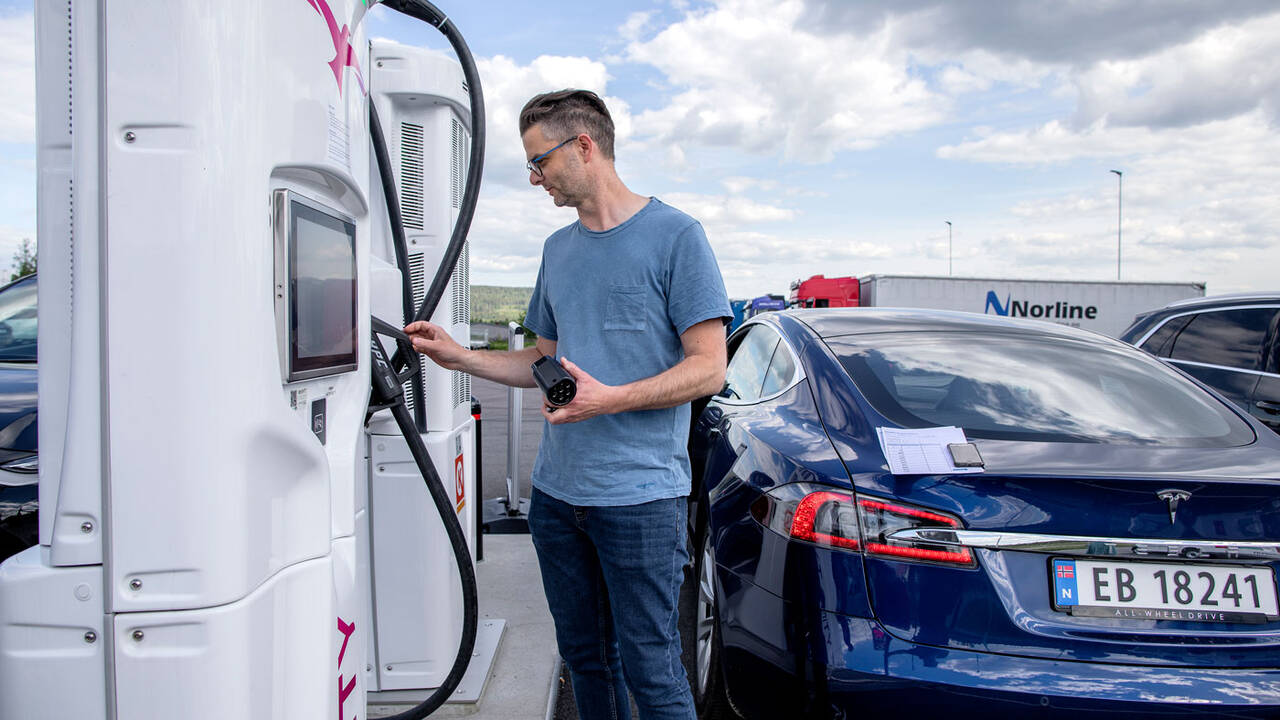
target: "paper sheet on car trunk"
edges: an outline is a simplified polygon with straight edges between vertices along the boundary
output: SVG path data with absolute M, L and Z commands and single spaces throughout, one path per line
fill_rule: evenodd
M 942 427 L 914 429 L 887 428 L 877 427 L 877 434 L 881 448 L 889 463 L 890 471 L 896 475 L 929 474 L 951 474 L 983 472 L 982 467 L 955 467 L 947 445 L 954 443 L 968 443 L 962 429 L 954 426 Z

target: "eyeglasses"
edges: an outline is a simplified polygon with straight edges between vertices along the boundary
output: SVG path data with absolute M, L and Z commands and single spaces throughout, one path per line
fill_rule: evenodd
M 526 162 L 526 169 L 539 177 L 544 175 L 539 164 L 543 161 L 552 153 L 556 150 L 574 140 L 578 138 L 576 135 L 564 141 L 547 151 Z

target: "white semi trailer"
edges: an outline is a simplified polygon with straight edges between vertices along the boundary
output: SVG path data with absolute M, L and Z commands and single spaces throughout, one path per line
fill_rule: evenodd
M 1173 301 L 1205 295 L 1205 284 L 1201 282 L 1123 282 L 932 277 L 897 275 L 870 275 L 859 278 L 859 306 L 929 308 L 961 311 L 1049 321 L 1095 331 L 1113 337 L 1118 336 L 1139 313 L 1161 307 Z

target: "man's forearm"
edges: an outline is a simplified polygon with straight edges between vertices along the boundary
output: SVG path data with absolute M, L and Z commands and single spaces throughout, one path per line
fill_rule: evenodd
M 718 392 L 723 388 L 725 368 L 723 360 L 707 355 L 696 355 L 687 357 L 666 371 L 654 376 L 616 387 L 618 402 L 617 412 L 669 408 Z
M 472 375 L 510 386 L 519 387 L 534 387 L 531 364 L 541 356 L 541 351 L 534 346 L 517 351 L 473 350 L 466 355 L 463 366 L 459 369 Z

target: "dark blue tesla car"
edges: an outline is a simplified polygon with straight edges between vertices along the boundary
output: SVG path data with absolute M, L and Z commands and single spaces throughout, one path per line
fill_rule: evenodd
M 853 718 L 878 709 L 896 714 L 937 711 L 953 717 L 1106 716 L 1280 717 L 1280 625 L 1276 573 L 1280 563 L 1280 437 L 1175 369 L 1123 343 L 1096 334 L 1040 322 L 926 310 L 795 310 L 758 316 L 731 335 L 726 387 L 695 407 L 689 447 L 695 480 L 690 506 L 694 566 L 682 602 L 687 666 L 702 718 Z M 892 473 L 876 430 L 960 427 L 965 441 L 937 448 L 944 465 Z
M 37 367 L 37 281 L 35 275 L 28 275 L 0 288 L 0 560 L 35 544 L 38 539 Z

